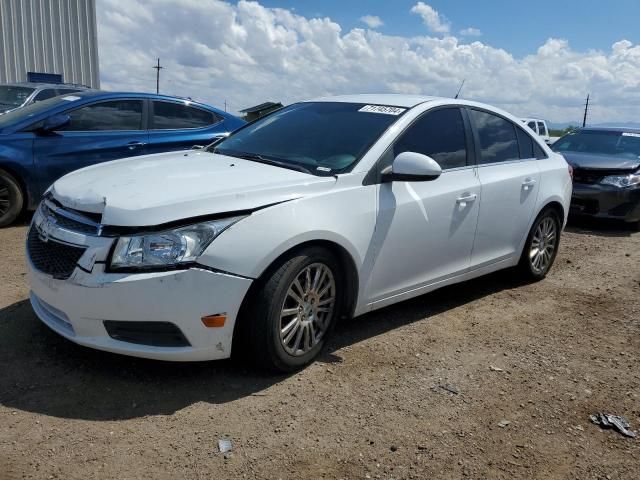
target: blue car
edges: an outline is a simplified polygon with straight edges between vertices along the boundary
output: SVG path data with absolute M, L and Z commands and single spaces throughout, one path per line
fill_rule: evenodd
M 186 149 L 198 144 L 205 145 L 245 124 L 243 120 L 207 105 L 175 97 L 151 94 L 86 91 L 49 99 L 0 115 L 0 227 L 8 225 L 25 209 L 34 210 L 44 192 L 55 180 L 72 171 L 87 166 L 120 158 Z

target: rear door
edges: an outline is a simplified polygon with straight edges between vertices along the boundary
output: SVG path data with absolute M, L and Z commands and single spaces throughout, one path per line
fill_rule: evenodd
M 469 266 L 480 202 L 480 183 L 475 171 L 472 139 L 464 113 L 459 107 L 445 107 L 426 112 L 405 130 L 383 158 L 383 164 L 390 164 L 399 153 L 410 151 L 428 155 L 439 163 L 443 171 L 440 177 L 432 181 L 397 181 L 380 184 L 376 228 L 377 255 L 371 276 L 367 295 L 371 302 L 383 302 L 396 296 L 437 282 L 465 271 Z
M 533 215 L 539 188 L 540 175 L 538 163 L 535 157 L 533 139 L 521 126 L 508 119 L 484 110 L 469 108 L 469 114 L 474 132 L 478 165 L 478 174 L 482 190 L 477 230 L 471 261 L 471 267 L 478 267 L 518 255 L 520 242 L 528 232 L 528 228 Z
M 169 151 L 190 149 L 195 145 L 206 145 L 212 142 L 217 134 L 226 133 L 224 126 L 224 118 L 214 112 L 190 104 L 186 101 L 176 101 L 154 100 L 150 102 L 149 135 L 149 152 L 153 153 Z
M 36 136 L 34 143 L 34 159 L 40 175 L 41 188 L 45 189 L 57 179 L 69 172 L 98 163 L 144 154 L 148 138 L 144 122 L 144 101 L 139 99 L 120 99 L 96 102 L 64 112 L 71 117 L 71 122 L 66 126 L 50 134 Z

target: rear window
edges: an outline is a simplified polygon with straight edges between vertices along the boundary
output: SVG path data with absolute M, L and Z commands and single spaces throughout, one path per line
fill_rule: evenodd
M 212 112 L 191 106 L 169 102 L 153 101 L 153 122 L 152 129 L 189 129 L 206 127 L 222 120 L 222 117 Z

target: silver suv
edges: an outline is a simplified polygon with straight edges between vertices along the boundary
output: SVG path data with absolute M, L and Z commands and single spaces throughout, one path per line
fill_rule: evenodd
M 87 86 L 77 84 L 63 83 L 51 84 L 47 83 L 43 83 L 21 82 L 23 83 L 4 84 L 0 85 L 0 115 L 9 111 L 40 101 L 46 100 L 60 95 L 64 95 L 80 91 L 90 90 Z

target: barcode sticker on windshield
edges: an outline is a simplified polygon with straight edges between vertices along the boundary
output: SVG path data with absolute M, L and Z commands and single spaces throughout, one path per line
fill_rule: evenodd
M 620 135 L 624 136 L 635 137 L 640 138 L 640 133 L 626 132 L 624 132 Z
M 383 114 L 392 115 L 396 116 L 402 114 L 407 109 L 397 107 L 374 105 L 367 105 L 358 110 L 361 112 L 376 113 Z

